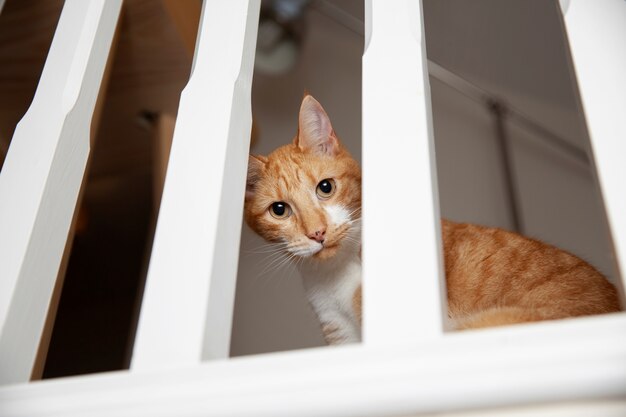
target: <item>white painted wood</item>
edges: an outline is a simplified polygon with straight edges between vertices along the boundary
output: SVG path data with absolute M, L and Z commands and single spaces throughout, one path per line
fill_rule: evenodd
M 591 143 L 593 157 L 612 235 L 618 266 L 622 276 L 622 300 L 626 286 L 626 200 L 624 182 L 626 178 L 626 165 L 624 161 L 626 154 L 626 64 L 626 0 L 598 0 L 591 2 L 584 0 L 571 0 L 561 3 L 574 68 Z
M 205 0 L 203 7 L 192 75 L 182 94 L 174 136 L 131 366 L 140 369 L 195 364 L 204 359 L 228 357 L 232 318 L 251 124 L 250 93 L 260 0 L 228 2 L 219 0 Z
M 442 335 L 444 318 L 447 314 L 446 292 L 442 266 L 440 222 L 432 124 L 430 94 L 421 11 L 421 1 L 394 0 L 382 2 L 367 0 L 366 5 L 366 47 L 363 59 L 363 246 L 364 342 L 368 344 L 390 344 L 434 338 Z
M 197 366 L 175 370 L 120 372 L 80 377 L 0 388 L 0 404 L 3 417 L 74 416 L 270 416 L 404 416 L 438 412 L 559 402 L 603 400 L 626 397 L 626 315 L 621 313 L 602 317 L 591 317 L 447 334 L 441 338 L 394 347 L 376 347 L 356 345 L 211 361 Z
M 90 149 L 90 130 L 91 120 L 121 7 L 121 0 L 66 0 L 33 102 L 16 129 L 0 177 L 0 382 L 5 383 L 29 380 L 50 300 L 58 273 Z
M 530 406 L 521 405 L 510 407 L 504 407 L 464 411 L 440 414 L 442 413 L 420 415 L 420 417 L 588 417 L 593 416 L 600 417 L 624 417 L 626 414 L 626 400 L 622 399 L 613 399 L 609 400 L 599 399 L 601 400 L 583 401 L 577 400 L 544 404 L 534 404 Z

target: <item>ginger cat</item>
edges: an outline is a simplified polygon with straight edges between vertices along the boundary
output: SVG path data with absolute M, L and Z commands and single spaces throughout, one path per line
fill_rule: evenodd
M 291 144 L 280 147 L 267 156 L 250 156 L 246 192 L 245 219 L 249 226 L 261 236 L 295 258 L 303 279 L 307 297 L 319 320 L 327 344 L 360 342 L 361 288 L 360 232 L 361 182 L 360 168 L 339 141 L 323 108 L 312 96 L 306 95 L 300 107 L 298 133 Z M 476 328 L 619 311 L 620 307 L 616 289 L 592 266 L 573 255 L 538 241 L 499 229 L 442 220 L 443 245 L 448 296 L 448 313 L 458 329 Z

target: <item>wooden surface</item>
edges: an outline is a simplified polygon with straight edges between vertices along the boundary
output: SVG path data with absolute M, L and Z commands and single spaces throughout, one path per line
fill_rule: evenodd
M 108 108 L 94 153 L 98 169 L 90 179 L 83 208 L 86 214 L 75 243 L 45 377 L 119 369 L 126 350 L 119 342 L 133 332 L 128 325 L 143 260 L 152 198 L 152 127 L 136 116 L 140 110 L 177 110 L 179 94 L 188 76 L 191 62 L 175 28 L 158 0 L 126 0 L 121 42 L 112 87 L 119 98 Z M 425 1 L 429 58 L 505 100 L 565 138 L 587 138 L 581 130 L 562 54 L 560 29 L 553 25 L 552 3 L 532 9 L 517 1 L 500 7 L 495 2 Z M 256 152 L 268 152 L 293 136 L 299 101 L 305 87 L 324 103 L 349 150 L 360 157 L 360 62 L 362 39 L 316 11 L 308 19 L 309 28 L 300 62 L 292 73 L 279 77 L 255 73 L 254 109 L 262 133 Z M 507 227 L 506 210 L 499 203 L 500 181 L 491 156 L 491 131 L 476 106 L 439 82 L 433 85 L 433 93 L 443 211 L 447 217 Z M 603 208 L 596 209 L 596 195 L 591 182 L 577 168 L 569 169 L 559 157 L 547 157 L 541 147 L 526 148 L 525 158 L 542 164 L 524 164 L 532 174 L 525 183 L 527 212 L 532 219 L 533 235 L 585 256 L 611 275 L 610 251 L 604 241 Z M 62 2 L 58 0 L 8 0 L 0 18 L 0 120 L 15 112 L 13 127 L 30 104 Z M 297 280 L 258 280 L 253 257 L 246 257 L 241 265 L 243 289 L 235 321 L 235 355 L 308 346 L 317 327 L 297 318 L 306 314 L 304 298 L 299 296 Z M 31 84 L 21 102 L 6 99 L 27 82 Z M 360 1 L 332 0 L 335 5 L 363 7 Z M 143 72 L 151 81 L 132 84 Z M 260 243 L 248 236 L 250 250 Z M 0 142 L 6 144 L 8 138 L 2 130 Z M 543 137 L 528 138 L 536 144 Z M 520 142 L 527 139 L 518 131 Z M 531 25 L 539 30 L 527 32 Z M 463 13 L 448 13 L 451 8 Z
M 592 4 L 583 0 L 575 0 L 567 3 L 568 7 L 564 7 L 564 21 L 574 69 L 585 117 L 598 178 L 611 231 L 615 253 L 615 261 L 622 276 L 618 284 L 623 304 L 625 300 L 624 289 L 626 285 L 626 198 L 624 194 L 624 180 L 626 176 L 626 166 L 623 160 L 625 154 L 626 122 L 623 117 L 626 112 L 626 79 L 623 72 L 626 67 L 626 49 L 623 44 L 626 37 L 626 1 L 610 0 L 597 1 Z
M 58 272 L 55 286 L 53 290 L 44 327 L 30 380 L 38 380 L 42 378 L 44 371 L 59 304 L 75 237 L 77 233 L 83 233 L 87 225 L 87 218 L 83 203 L 87 181 L 87 175 L 84 175 L 81 184 L 76 203 L 76 208 L 74 212 Z M 101 82 L 91 120 L 90 133 L 90 144 L 93 148 L 100 123 L 109 83 L 112 68 L 116 51 L 116 45 L 119 39 L 119 25 L 116 25 L 116 31 L 113 37 Z M 90 158 L 89 156 L 85 170 L 85 174 L 90 171 Z
M 201 12 L 201 1 L 197 0 L 188 0 L 184 1 L 176 0 L 162 0 L 164 7 L 171 17 L 171 21 L 176 27 L 182 42 L 189 56 L 193 57 L 195 51 L 198 23 Z
M 125 11 L 121 24 L 121 31 L 115 65 L 112 70 L 110 87 L 95 151 L 91 177 L 114 176 L 140 169 L 147 173 L 150 169 L 150 127 L 142 123 L 140 115 L 144 112 L 176 114 L 180 92 L 188 79 L 191 66 L 191 58 L 185 48 L 177 29 L 160 1 L 150 0 L 125 0 L 124 5 Z M 0 159 L 4 156 L 16 125 L 26 111 L 32 100 L 63 2 L 59 0 L 8 0 L 0 16 Z M 181 0 L 194 3 L 198 0 Z
M 84 417 L 134 416 L 139 417 L 168 416 L 186 417 L 209 416 L 247 417 L 252 416 L 290 417 L 297 416 L 372 417 L 442 415 L 446 412 L 567 402 L 594 402 L 626 399 L 626 315 L 620 314 L 575 318 L 558 322 L 545 322 L 461 332 L 434 340 L 405 345 L 374 348 L 355 345 L 304 350 L 279 354 L 260 355 L 221 361 L 207 361 L 196 366 L 164 371 L 136 372 L 125 371 L 69 378 L 61 382 L 0 387 L 0 401 L 3 417 Z M 588 414 L 580 413 L 575 416 L 622 416 L 623 407 L 613 414 L 604 414 L 602 408 L 587 408 Z M 564 414 L 532 414 L 552 417 Z
M 91 122 L 123 1 L 67 0 L 64 5 L 32 105 L 17 126 L 0 175 L 0 244 L 0 263 L 2 267 L 0 286 L 0 382 L 24 382 L 30 379 L 65 249 L 91 148 Z
M 32 0 L 8 0 L 0 14 L 0 168 L 3 161 L 16 125 L 26 111 L 33 97 L 53 34 L 59 17 L 63 1 L 57 0 L 42 1 Z
M 205 2 L 195 57 L 194 68 L 189 83 L 182 94 L 155 236 L 132 360 L 132 370 L 142 370 L 194 364 L 207 359 L 228 358 L 229 352 L 246 173 L 251 125 L 251 87 L 260 2 L 256 0 L 228 3 L 215 0 Z
M 365 36 L 365 52 L 363 58 L 363 225 L 363 283 L 363 340 L 366 345 L 381 345 L 426 340 L 442 336 L 447 307 L 441 243 L 440 218 L 430 94 L 426 61 L 421 2 L 376 2 L 372 0 L 366 3 Z M 394 207 L 410 208 L 411 216 L 397 216 L 390 214 L 389 196 L 394 196 Z M 420 253 L 420 262 L 415 261 L 415 253 Z

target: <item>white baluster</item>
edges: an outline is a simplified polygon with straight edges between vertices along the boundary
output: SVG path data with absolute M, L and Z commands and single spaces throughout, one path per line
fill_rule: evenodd
M 366 48 L 363 58 L 363 262 L 364 343 L 369 344 L 391 344 L 428 339 L 440 336 L 443 330 L 443 320 L 446 315 L 446 292 L 442 269 L 440 223 L 432 128 L 430 95 L 420 1 L 406 0 L 374 1 L 368 0 L 366 4 Z
M 561 5 L 574 68 L 591 143 L 595 165 L 613 239 L 617 263 L 622 276 L 622 298 L 626 287 L 626 185 L 626 162 L 626 52 L 626 1 L 622 0 L 562 0 Z
M 33 102 L 16 129 L 0 177 L 0 383 L 29 381 L 72 220 L 90 149 L 90 124 L 121 6 L 121 0 L 66 0 Z
M 154 243 L 131 365 L 133 369 L 145 369 L 198 363 L 202 359 L 228 357 L 229 350 L 246 172 L 251 124 L 250 93 L 260 4 L 260 0 L 240 1 L 204 0 L 192 75 L 188 84 L 182 93 Z

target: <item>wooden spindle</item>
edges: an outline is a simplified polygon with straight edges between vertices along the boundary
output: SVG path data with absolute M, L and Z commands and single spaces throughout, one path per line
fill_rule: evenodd
M 133 370 L 193 364 L 205 359 L 228 357 L 229 349 L 249 144 L 251 123 L 251 84 L 260 4 L 259 0 L 228 2 L 217 0 L 204 0 L 193 69 L 189 82 L 182 93 L 164 188 L 131 366 Z
M 65 249 L 90 150 L 90 129 L 94 110 L 121 7 L 121 0 L 66 0 L 33 102 L 16 129 L 0 177 L 0 383 L 25 382 L 30 378 Z
M 382 2 L 368 0 L 366 4 L 366 47 L 363 59 L 363 301 L 364 310 L 363 337 L 366 344 L 392 344 L 422 340 L 440 336 L 443 331 L 443 319 L 446 315 L 446 292 L 442 266 L 440 224 L 432 126 L 430 95 L 420 1 L 395 0 Z
M 581 108 L 584 113 L 591 145 L 592 154 L 612 236 L 618 269 L 621 273 L 621 294 L 623 303 L 626 284 L 626 201 L 624 181 L 626 180 L 626 164 L 623 160 L 626 156 L 626 69 L 626 0 L 598 0 L 591 2 L 584 0 L 561 0 L 561 8 L 563 12 L 565 29 L 569 43 L 575 78 L 577 82 L 581 101 Z

